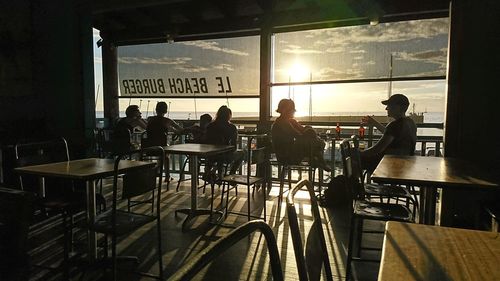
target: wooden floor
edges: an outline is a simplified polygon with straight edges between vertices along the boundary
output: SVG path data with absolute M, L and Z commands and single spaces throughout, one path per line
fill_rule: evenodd
M 179 191 L 175 192 L 176 180 L 170 184 L 170 191 L 165 190 L 162 194 L 162 225 L 163 261 L 165 276 L 170 276 L 183 264 L 209 245 L 232 230 L 229 226 L 235 227 L 247 221 L 247 217 L 230 214 L 223 222 L 224 226 L 208 224 L 208 216 L 197 217 L 192 223 L 189 231 L 183 233 L 181 228 L 184 217 L 183 213 L 175 217 L 175 209 L 189 207 L 190 201 L 189 181 L 183 182 Z M 195 280 L 272 280 L 266 250 L 265 239 L 259 234 L 255 234 L 240 242 L 204 269 Z M 134 255 L 140 257 L 140 264 L 125 262 L 120 265 L 118 280 L 154 280 L 134 273 L 138 271 L 157 274 L 158 268 L 156 249 L 156 225 L 152 223 L 120 240 L 118 247 L 118 255 Z M 286 215 L 284 202 L 279 206 L 277 197 L 278 185 L 273 185 L 266 202 L 267 210 L 267 222 L 273 229 L 277 239 L 285 280 L 298 280 L 292 242 Z M 320 212 L 324 220 L 324 229 L 332 269 L 335 281 L 345 279 L 345 265 L 348 231 L 348 220 L 345 212 L 321 208 Z M 61 261 L 60 236 L 55 235 L 57 228 L 46 229 L 31 234 L 32 243 L 37 249 L 32 251 L 33 263 L 55 266 Z M 297 194 L 298 204 L 299 225 L 302 233 L 307 233 L 311 223 L 311 215 L 308 195 L 301 191 Z M 79 266 L 72 269 L 72 280 L 109 280 L 110 277 L 103 273 L 103 269 L 87 268 Z M 376 280 L 379 263 L 354 263 L 353 277 L 357 280 Z M 230 210 L 245 212 L 247 201 L 246 188 L 240 188 L 237 197 L 231 191 L 229 206 Z M 62 280 L 61 272 L 33 267 L 31 280 Z M 382 244 L 382 234 L 363 235 L 363 245 L 380 248 Z M 250 201 L 255 216 L 263 213 L 262 195 L 259 190 Z M 210 206 L 209 188 L 204 195 L 200 188 L 198 205 L 202 208 Z M 51 231 L 49 246 L 34 245 L 43 240 L 44 232 Z M 369 228 L 383 229 L 383 223 L 367 222 Z M 362 252 L 366 255 L 380 257 L 380 251 Z M 216 205 L 220 204 L 220 189 L 216 188 Z M 146 212 L 150 206 L 141 207 Z M 109 186 L 104 185 L 104 191 L 108 190 Z M 77 234 L 81 238 L 85 237 Z

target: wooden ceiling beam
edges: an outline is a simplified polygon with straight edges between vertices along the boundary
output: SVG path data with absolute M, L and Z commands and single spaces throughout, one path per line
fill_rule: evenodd
M 194 1 L 192 0 L 109 0 L 103 1 L 94 0 L 93 7 L 93 15 L 116 11 L 137 9 L 138 8 L 152 8 L 164 6 L 169 5 L 167 6 L 182 5 Z
M 223 37 L 227 34 L 252 33 L 258 32 L 264 25 L 272 28 L 277 32 L 362 24 L 367 24 L 369 20 L 367 15 L 357 10 L 358 8 L 349 6 L 346 2 L 335 2 L 337 6 L 331 5 L 326 6 L 309 5 L 305 8 L 292 10 L 264 12 L 260 14 L 236 17 L 206 20 L 199 16 L 190 17 L 190 22 L 174 24 L 164 21 L 154 25 L 136 25 L 126 24 L 126 28 L 116 28 L 116 24 L 112 26 L 105 23 L 106 19 L 112 22 L 114 13 L 99 16 L 99 20 L 96 24 L 98 29 L 107 31 L 117 43 L 124 42 L 138 42 L 154 40 L 161 40 L 173 32 L 176 40 L 189 40 L 189 38 L 206 37 Z M 394 0 L 378 1 L 385 2 L 381 6 L 383 13 L 378 21 L 383 22 L 441 17 L 446 17 L 448 12 L 447 1 L 436 0 L 431 3 L 427 0 L 422 0 L 421 5 L 405 3 L 400 3 Z M 179 13 L 188 13 L 194 9 L 195 2 L 185 2 L 181 5 L 183 9 Z M 198 3 L 195 7 L 200 7 Z

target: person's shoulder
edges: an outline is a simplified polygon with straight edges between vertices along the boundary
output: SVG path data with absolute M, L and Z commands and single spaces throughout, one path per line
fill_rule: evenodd
M 410 117 L 409 116 L 405 116 L 405 118 L 403 118 L 406 123 L 415 125 L 416 124 L 414 120 Z

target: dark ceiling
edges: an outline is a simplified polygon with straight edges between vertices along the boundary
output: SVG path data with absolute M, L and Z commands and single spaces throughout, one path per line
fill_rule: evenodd
M 100 30 L 102 36 L 120 45 L 167 41 L 168 38 L 178 41 L 212 38 L 230 37 L 248 35 L 259 34 L 261 29 L 270 28 L 274 32 L 364 24 L 368 24 L 372 19 L 381 22 L 386 22 L 441 17 L 448 16 L 449 0 L 103 0 L 93 2 L 93 26 Z

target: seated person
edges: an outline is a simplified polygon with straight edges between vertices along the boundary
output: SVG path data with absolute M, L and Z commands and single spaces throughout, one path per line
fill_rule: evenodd
M 193 138 L 188 142 L 195 143 L 206 143 L 206 133 L 208 124 L 212 121 L 212 118 L 210 114 L 204 114 L 200 116 L 200 120 L 199 125 L 195 125 L 185 128 L 185 132 L 188 133 L 192 134 Z
M 236 150 L 238 133 L 235 125 L 230 122 L 232 115 L 232 111 L 226 106 L 221 106 L 218 110 L 214 121 L 208 124 L 206 134 L 206 143 L 224 145 L 234 145 L 235 151 L 222 156 L 210 160 L 218 162 L 218 167 L 219 175 L 222 175 L 222 163 L 230 164 L 230 173 L 233 174 L 238 170 L 244 158 L 244 152 L 240 150 Z M 211 165 L 207 164 L 207 168 L 210 169 Z
M 394 119 L 385 127 L 369 115 L 364 118 L 363 122 L 375 127 L 383 133 L 382 137 L 376 144 L 360 153 L 362 167 L 371 173 L 376 167 L 385 154 L 400 155 L 414 155 L 416 140 L 416 136 L 417 128 L 415 122 L 410 118 L 404 115 L 409 105 L 409 101 L 407 97 L 401 94 L 393 94 L 388 100 L 382 101 L 382 104 L 386 105 L 387 115 Z
M 147 126 L 146 122 L 141 118 L 141 113 L 137 105 L 131 105 L 127 107 L 126 112 L 126 117 L 119 119 L 113 131 L 113 139 L 112 137 L 113 145 L 113 151 L 119 153 L 128 151 L 134 147 L 131 143 L 131 134 L 136 130 L 145 130 Z
M 281 114 L 275 121 L 272 126 L 272 137 L 274 149 L 279 160 L 291 164 L 298 164 L 306 157 L 312 156 L 312 164 L 327 171 L 331 171 L 331 169 L 326 163 L 323 157 L 325 142 L 317 136 L 316 132 L 309 126 L 305 127 L 300 124 L 294 119 L 295 109 L 294 101 L 290 99 L 283 99 L 279 102 L 277 112 Z
M 156 116 L 149 117 L 148 120 L 146 129 L 148 138 L 148 146 L 167 146 L 167 134 L 170 129 L 176 133 L 180 133 L 183 132 L 183 128 L 170 118 L 164 117 L 168 110 L 168 105 L 164 102 L 158 102 L 156 106 Z

